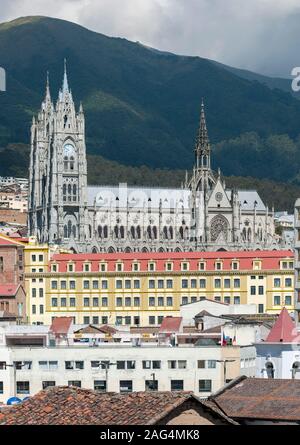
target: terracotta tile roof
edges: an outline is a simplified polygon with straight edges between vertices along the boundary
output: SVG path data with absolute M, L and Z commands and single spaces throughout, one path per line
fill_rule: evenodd
M 225 415 L 235 420 L 250 419 L 278 420 L 287 421 L 300 421 L 300 405 L 299 401 L 300 395 L 300 380 L 296 379 L 277 379 L 249 378 L 242 376 L 231 382 L 218 392 L 209 397 L 212 409 L 215 407 L 222 410 Z
M 1 234 L 0 235 L 0 246 L 9 246 L 7 245 L 18 247 L 18 246 L 22 246 L 24 245 L 19 238 L 17 242 L 17 240 L 5 235 Z
M 165 317 L 164 317 L 159 330 L 159 333 L 170 333 L 179 332 L 182 324 L 182 317 L 177 317 L 167 316 Z
M 0 285 L 0 297 L 11 297 L 15 296 L 20 286 L 20 284 L 3 284 L 5 285 Z
M 58 335 L 61 334 L 67 334 L 69 331 L 71 324 L 72 326 L 73 318 L 71 317 L 55 317 L 52 322 L 52 324 L 50 328 L 50 331 Z
M 90 254 L 54 254 L 50 262 L 54 262 L 59 263 L 59 272 L 67 272 L 67 265 L 69 261 L 75 262 L 75 272 L 83 272 L 83 265 L 85 261 L 91 262 L 91 272 L 99 272 L 99 262 L 104 261 L 108 263 L 108 272 L 115 272 L 115 265 L 117 261 L 122 261 L 124 265 L 124 272 L 132 272 L 132 261 L 139 261 L 141 272 L 148 272 L 148 261 L 156 261 L 156 271 L 165 271 L 165 261 L 173 261 L 173 272 L 181 272 L 181 261 L 189 261 L 190 264 L 189 271 L 199 271 L 198 261 L 206 261 L 206 271 L 215 271 L 215 260 L 223 260 L 223 270 L 232 270 L 232 260 L 239 260 L 239 270 L 253 270 L 253 260 L 258 259 L 262 260 L 262 270 L 274 270 L 279 269 L 279 264 L 280 260 L 285 259 L 293 260 L 294 256 L 292 250 L 283 250 L 279 251 L 247 251 L 243 252 L 239 251 L 233 252 L 168 252 L 162 253 L 158 252 L 144 253 L 112 253 Z
M 279 316 L 271 330 L 265 341 L 265 342 L 270 343 L 281 342 L 285 343 L 289 343 L 300 339 L 300 335 L 297 331 L 296 326 L 294 322 L 290 316 L 286 308 L 283 308 Z
M 0 425 L 6 424 L 11 425 L 46 425 L 130 425 L 146 425 L 154 424 L 192 397 L 192 393 L 182 392 L 138 392 L 126 394 L 104 393 L 72 387 L 52 387 L 40 392 L 22 403 L 0 411 Z

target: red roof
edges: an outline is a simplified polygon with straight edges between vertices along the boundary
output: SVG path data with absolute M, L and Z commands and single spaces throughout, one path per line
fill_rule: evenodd
M 295 341 L 298 335 L 295 324 L 289 314 L 285 307 L 283 308 L 279 316 L 265 341 L 266 342 L 273 343 L 282 342 L 287 343 Z
M 232 261 L 239 260 L 239 270 L 253 270 L 253 260 L 258 259 L 262 261 L 262 270 L 274 270 L 279 269 L 279 263 L 281 259 L 293 260 L 295 254 L 290 250 L 282 250 L 278 251 L 249 251 L 219 252 L 176 252 L 124 253 L 79 254 L 53 254 L 51 262 L 59 263 L 59 272 L 67 272 L 67 263 L 71 261 L 75 263 L 75 271 L 79 272 L 83 271 L 83 265 L 86 261 L 91 262 L 91 271 L 95 272 L 99 271 L 99 262 L 104 261 L 108 264 L 107 268 L 108 272 L 115 272 L 115 264 L 118 260 L 123 262 L 123 268 L 124 272 L 128 272 L 132 271 L 132 262 L 137 261 L 140 263 L 140 271 L 148 271 L 148 262 L 153 260 L 156 264 L 156 271 L 165 271 L 165 263 L 168 261 L 173 262 L 173 271 L 181 271 L 181 261 L 189 261 L 189 271 L 198 271 L 199 267 L 198 263 L 202 261 L 206 261 L 206 270 L 215 270 L 215 260 L 223 260 L 223 270 L 232 270 Z
M 55 317 L 52 322 L 52 324 L 49 330 L 56 334 L 67 334 L 69 330 L 71 325 L 72 325 L 73 319 L 72 317 Z
M 24 244 L 22 243 L 20 238 L 18 241 L 14 239 L 9 237 L 2 234 L 0 234 L 0 246 L 5 246 L 9 245 L 14 246 L 20 246 Z M 23 242 L 23 239 L 22 240 Z
M 5 285 L 0 285 L 0 297 L 11 297 L 15 296 L 20 285 L 21 284 L 3 284 Z
M 168 317 L 164 317 L 161 325 L 159 331 L 159 333 L 168 333 L 179 332 L 182 322 L 182 317 L 178 317 L 166 316 Z

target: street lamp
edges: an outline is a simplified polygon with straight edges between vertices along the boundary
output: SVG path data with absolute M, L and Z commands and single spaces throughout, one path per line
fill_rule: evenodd
M 113 363 L 109 361 L 108 362 L 106 361 L 99 361 L 99 366 L 101 365 L 105 367 L 106 383 L 106 392 L 108 392 L 108 371 L 109 367 L 113 365 L 117 365 L 117 363 Z
M 216 360 L 217 363 L 223 363 L 224 365 L 224 386 L 226 383 L 226 367 L 227 363 L 231 362 L 235 362 L 237 360 L 235 359 L 225 359 L 223 360 Z

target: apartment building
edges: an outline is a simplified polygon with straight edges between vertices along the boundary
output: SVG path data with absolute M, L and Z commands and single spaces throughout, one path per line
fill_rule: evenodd
M 284 305 L 290 312 L 294 310 L 294 260 L 292 251 L 206 252 L 196 252 L 85 254 L 61 253 L 50 252 L 48 245 L 39 245 L 31 240 L 25 250 L 25 271 L 27 298 L 27 310 L 31 324 L 50 324 L 54 316 L 72 316 L 77 324 L 110 324 L 134 326 L 159 326 L 164 316 L 179 316 L 181 306 L 206 298 L 228 304 L 255 304 L 258 313 L 279 313 Z
M 162 391 L 191 391 L 200 396 L 206 397 L 220 388 L 227 382 L 241 375 L 241 361 L 243 367 L 242 374 L 250 376 L 255 376 L 255 348 L 251 346 L 229 346 L 223 347 L 213 342 L 205 342 L 205 346 L 184 345 L 171 347 L 171 343 L 159 344 L 143 342 L 137 347 L 129 334 L 123 343 L 100 343 L 94 347 L 84 343 L 75 344 L 76 335 L 68 333 L 64 336 L 57 336 L 54 343 L 53 330 L 48 326 L 12 326 L 1 329 L 0 344 L 0 403 L 6 403 L 9 398 L 15 396 L 21 399 L 33 395 L 49 386 L 73 386 L 111 392 Z

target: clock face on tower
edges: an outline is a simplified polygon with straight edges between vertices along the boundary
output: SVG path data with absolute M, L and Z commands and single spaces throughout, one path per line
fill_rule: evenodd
M 67 156 L 74 155 L 75 151 L 74 146 L 72 144 L 68 143 L 64 145 L 64 149 L 63 151 L 65 156 Z

